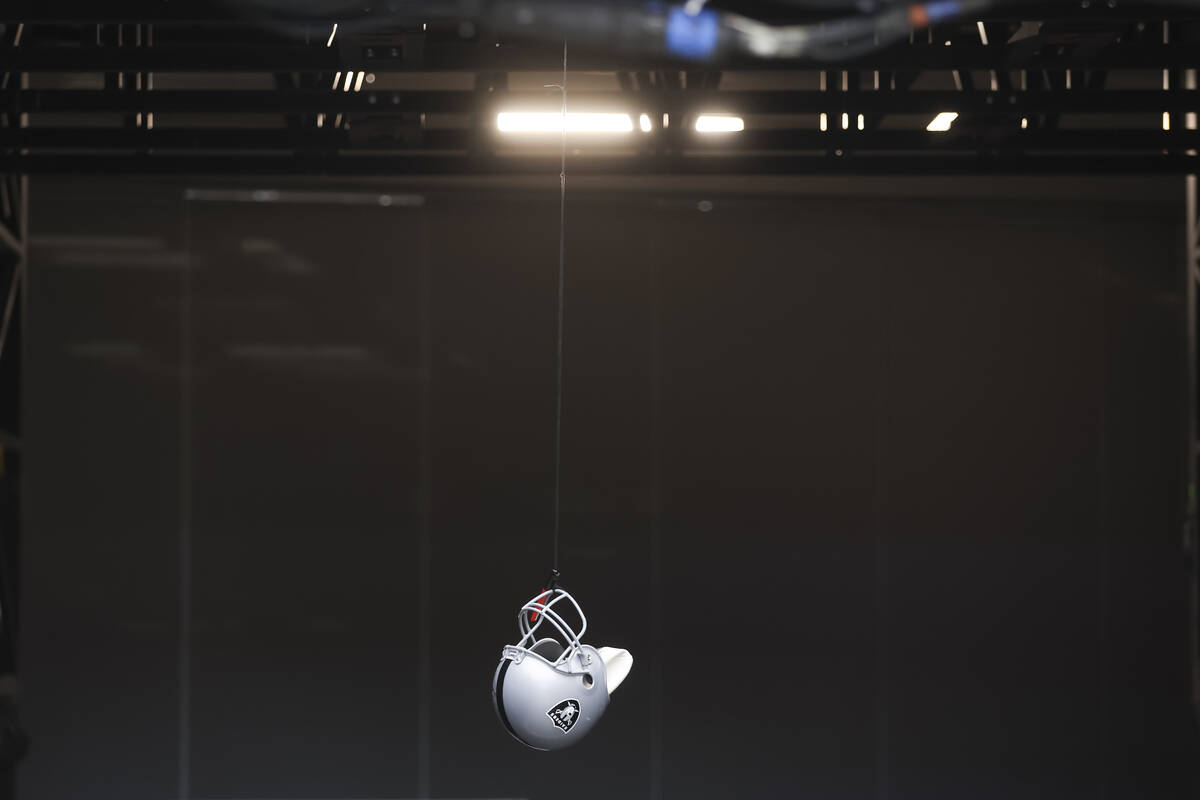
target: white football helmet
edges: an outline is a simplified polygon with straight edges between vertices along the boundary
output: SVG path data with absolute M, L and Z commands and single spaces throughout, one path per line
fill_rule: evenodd
M 610 695 L 625 678 L 632 667 L 632 656 L 625 650 L 606 647 L 596 648 L 582 643 L 581 638 L 586 630 L 586 620 L 580 607 L 570 594 L 553 585 L 522 606 L 518 616 L 520 639 L 515 645 L 505 646 L 493 682 L 493 700 L 499 718 L 509 732 L 520 742 L 537 750 L 559 750 L 586 736 L 607 708 Z M 564 618 L 561 612 L 573 609 L 580 622 L 577 632 Z M 535 634 L 548 622 L 554 636 L 538 639 Z

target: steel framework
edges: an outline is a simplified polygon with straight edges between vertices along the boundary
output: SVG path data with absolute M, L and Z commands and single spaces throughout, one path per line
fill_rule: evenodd
M 232 11 L 251 4 L 121 4 L 11 2 L 0 13 L 0 71 L 26 76 L 4 89 L 2 104 L 13 124 L 0 128 L 0 170 L 11 172 L 173 172 L 401 174 L 503 174 L 543 172 L 554 148 L 530 146 L 497 133 L 494 122 L 498 110 L 553 105 L 538 73 L 554 71 L 561 55 L 559 40 L 507 28 L 496 2 L 349 4 L 340 20 L 308 16 L 288 19 Z M 1082 0 L 1078 3 L 1000 4 L 989 15 L 920 28 L 899 44 L 833 61 L 755 58 L 740 53 L 714 61 L 687 61 L 615 38 L 605 46 L 595 36 L 572 48 L 572 107 L 625 112 L 649 128 L 616 139 L 580 141 L 572 163 L 575 173 L 676 174 L 763 174 L 1192 173 L 1200 135 L 1180 122 L 1200 101 L 1182 76 L 1200 65 L 1200 7 L 1188 13 L 1146 5 Z M 713 136 L 694 131 L 696 116 L 714 112 L 744 116 L 745 132 Z M 927 132 L 931 117 L 945 111 L 959 114 L 949 132 Z M 796 6 L 737 2 L 777 16 Z

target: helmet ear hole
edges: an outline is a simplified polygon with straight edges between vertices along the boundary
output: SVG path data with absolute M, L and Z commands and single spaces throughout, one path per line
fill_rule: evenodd
M 594 679 L 590 673 L 584 673 L 582 676 L 582 680 L 584 688 L 591 689 L 594 684 Z

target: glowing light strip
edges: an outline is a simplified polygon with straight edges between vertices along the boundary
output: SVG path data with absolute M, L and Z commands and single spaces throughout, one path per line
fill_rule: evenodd
M 957 112 L 941 112 L 927 125 L 926 130 L 932 132 L 942 132 L 949 131 L 953 123 L 959 116 Z
M 563 118 L 560 112 L 502 112 L 497 115 L 497 126 L 500 131 L 506 133 L 561 133 L 563 129 Z M 634 131 L 634 125 L 630 115 L 621 113 L 566 113 L 566 127 L 567 133 L 625 133 Z
M 738 132 L 744 130 L 744 120 L 740 117 L 728 115 L 702 115 L 697 118 L 695 125 L 695 131 L 702 133 Z

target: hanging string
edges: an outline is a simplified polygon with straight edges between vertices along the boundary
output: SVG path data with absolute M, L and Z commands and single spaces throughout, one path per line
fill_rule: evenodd
M 562 398 L 563 370 L 565 243 L 566 142 L 567 124 L 566 110 L 567 92 L 567 43 L 564 38 L 562 82 L 559 87 L 562 95 L 561 115 L 560 216 L 559 258 L 557 288 L 557 342 L 555 372 L 555 402 L 553 524 L 553 577 L 558 576 L 560 515 Z

